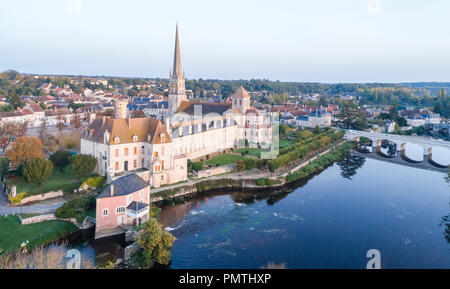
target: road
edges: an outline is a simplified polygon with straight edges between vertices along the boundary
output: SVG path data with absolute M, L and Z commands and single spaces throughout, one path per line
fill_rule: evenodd
M 4 215 L 19 214 L 40 214 L 53 213 L 67 201 L 65 199 L 59 198 L 41 202 L 37 204 L 33 205 L 18 207 L 7 207 L 7 199 L 5 194 L 0 189 L 0 216 Z

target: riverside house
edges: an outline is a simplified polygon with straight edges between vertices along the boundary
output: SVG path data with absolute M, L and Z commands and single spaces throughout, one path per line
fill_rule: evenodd
M 96 202 L 96 228 L 95 237 L 99 238 L 117 234 L 122 232 L 132 225 L 138 225 L 148 220 L 149 216 L 150 192 L 150 184 L 142 178 L 136 174 L 130 174 L 119 178 L 114 181 L 98 195 Z

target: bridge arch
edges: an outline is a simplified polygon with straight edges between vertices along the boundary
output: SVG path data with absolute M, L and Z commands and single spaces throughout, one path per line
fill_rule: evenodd
M 450 164 L 441 164 L 433 159 L 433 147 L 437 147 L 445 149 L 450 152 L 450 142 L 440 141 L 441 140 L 428 139 L 417 137 L 397 135 L 376 133 L 361 131 L 348 130 L 345 137 L 349 140 L 354 140 L 359 142 L 362 136 L 372 141 L 372 152 L 373 152 L 384 158 L 391 158 L 396 156 L 385 154 L 387 153 L 382 152 L 381 148 L 386 141 L 389 141 L 390 143 L 395 145 L 400 157 L 405 161 L 412 164 L 427 163 L 435 168 L 446 169 Z M 406 144 L 414 144 L 422 147 L 424 152 L 424 156 L 422 161 L 413 160 L 406 155 Z

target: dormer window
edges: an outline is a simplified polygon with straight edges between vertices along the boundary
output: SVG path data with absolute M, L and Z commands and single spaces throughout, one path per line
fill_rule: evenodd
M 120 142 L 120 139 L 117 135 L 114 139 L 114 143 L 117 144 L 121 143 Z
M 133 138 L 133 142 L 137 142 L 138 140 L 138 136 L 137 135 L 133 135 L 132 140 Z
M 165 143 L 165 136 L 166 135 L 162 134 L 160 136 L 160 143 Z

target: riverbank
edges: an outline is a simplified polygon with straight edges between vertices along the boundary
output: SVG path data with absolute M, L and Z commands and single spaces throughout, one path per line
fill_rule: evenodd
M 352 142 L 339 142 L 339 143 L 324 150 L 320 150 L 292 168 L 279 174 L 255 171 L 256 172 L 246 174 L 243 172 L 221 175 L 171 186 L 158 189 L 151 191 L 151 201 L 154 203 L 185 197 L 216 190 L 223 191 L 239 191 L 244 189 L 247 191 L 272 191 L 277 193 L 282 192 L 284 188 L 295 182 L 300 181 L 325 169 L 325 168 L 341 158 L 346 154 L 355 146 Z

